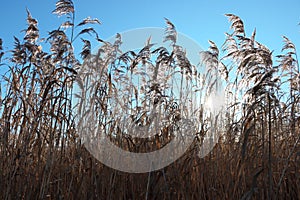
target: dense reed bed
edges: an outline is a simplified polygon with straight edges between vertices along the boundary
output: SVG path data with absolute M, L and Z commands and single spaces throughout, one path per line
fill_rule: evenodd
M 75 110 L 80 109 L 80 104 L 74 100 L 74 84 L 81 85 L 76 76 L 84 68 L 84 61 L 91 56 L 92 44 L 102 45 L 95 70 L 104 69 L 101 85 L 95 90 L 99 120 L 107 134 L 116 145 L 123 144 L 122 148 L 137 152 L 145 152 L 162 147 L 173 138 L 179 110 L 181 105 L 162 94 L 164 88 L 153 83 L 147 92 L 142 93 L 142 87 L 128 91 L 128 99 L 145 95 L 149 101 L 131 107 L 132 120 L 147 124 L 147 118 L 140 118 L 143 113 L 137 106 L 149 107 L 152 101 L 161 101 L 171 116 L 167 126 L 153 138 L 141 140 L 135 140 L 129 137 L 126 131 L 118 127 L 119 121 L 108 113 L 115 112 L 109 105 L 109 99 L 119 83 L 117 74 L 125 70 L 136 74 L 142 71 L 133 71 L 147 62 L 160 67 L 154 68 L 160 70 L 160 82 L 164 82 L 165 74 L 177 69 L 185 81 L 192 77 L 212 78 L 213 74 L 203 75 L 195 70 L 184 54 L 184 47 L 176 46 L 176 28 L 170 21 L 166 20 L 166 38 L 174 47 L 170 50 L 159 48 L 153 49 L 149 42 L 141 52 L 125 52 L 121 55 L 114 54 L 122 39 L 117 35 L 114 45 L 102 40 L 93 27 L 102 23 L 97 19 L 87 18 L 77 23 L 74 13 L 74 6 L 72 0 L 59 0 L 53 13 L 65 17 L 66 21 L 56 30 L 50 31 L 48 36 L 43 42 L 40 37 L 37 20 L 27 10 L 27 26 L 23 40 L 15 38 L 15 44 L 11 51 L 4 51 L 0 42 L 1 64 L 9 69 L 1 78 L 0 133 L 0 199 L 300 199 L 300 147 L 299 142 L 300 128 L 300 81 L 299 64 L 295 45 L 287 37 L 283 37 L 282 55 L 273 55 L 269 49 L 255 39 L 256 31 L 250 36 L 246 35 L 243 22 L 237 15 L 227 14 L 232 32 L 226 34 L 224 45 L 219 49 L 215 43 L 210 41 L 210 48 L 202 53 L 204 65 L 221 76 L 225 85 L 226 107 L 222 121 L 224 127 L 218 143 L 205 158 L 198 157 L 201 142 L 209 131 L 201 109 L 196 116 L 202 124 L 196 133 L 194 142 L 182 157 L 172 164 L 160 170 L 142 174 L 132 174 L 118 171 L 107 167 L 98 161 L 85 149 L 77 130 L 78 120 Z M 79 58 L 74 51 L 74 43 L 87 34 L 95 40 L 81 39 L 83 47 Z M 216 83 L 210 80 L 204 80 L 207 87 Z M 156 55 L 155 60 L 149 59 L 149 55 Z M 207 93 L 206 89 L 200 86 L 200 91 Z M 124 68 L 118 68 L 117 63 L 122 63 Z M 153 77 L 155 70 L 147 71 Z

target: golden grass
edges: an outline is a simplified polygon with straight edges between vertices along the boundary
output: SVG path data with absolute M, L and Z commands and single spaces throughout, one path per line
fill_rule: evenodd
M 1 83 L 2 95 L 0 111 L 0 199 L 300 199 L 300 155 L 299 134 L 300 128 L 299 111 L 299 67 L 294 44 L 284 36 L 284 50 L 287 54 L 277 56 L 280 60 L 279 67 L 273 66 L 271 52 L 255 40 L 255 30 L 250 38 L 245 37 L 243 20 L 232 14 L 227 15 L 232 23 L 233 33 L 228 35 L 224 48 L 226 55 L 232 62 L 233 67 L 222 65 L 217 46 L 212 41 L 209 51 L 203 52 L 207 62 L 218 68 L 225 79 L 232 77 L 234 81 L 225 82 L 232 88 L 229 96 L 234 100 L 229 102 L 225 120 L 226 130 L 212 152 L 204 158 L 198 158 L 200 139 L 207 133 L 202 129 L 197 138 L 186 153 L 174 163 L 160 170 L 142 174 L 131 174 L 118 171 L 107 167 L 92 157 L 84 147 L 76 130 L 76 116 L 74 116 L 72 101 L 73 84 L 78 70 L 82 65 L 76 58 L 72 46 L 75 39 L 80 35 L 87 33 L 93 33 L 98 41 L 103 42 L 93 28 L 81 29 L 75 35 L 74 17 L 72 23 L 65 24 L 71 31 L 70 39 L 64 31 L 55 30 L 49 33 L 48 43 L 52 47 L 50 52 L 43 51 L 38 41 L 39 37 L 37 22 L 28 11 L 28 26 L 23 44 L 16 38 L 12 55 L 3 54 L 1 39 L 0 50 L 3 64 L 9 65 L 9 71 L 2 79 Z M 132 141 L 121 132 L 115 131 L 118 137 L 112 137 L 113 133 L 107 133 L 116 144 L 125 144 L 124 149 L 140 152 L 146 152 L 150 149 L 160 148 L 172 138 L 172 131 L 163 129 L 161 134 L 151 139 Z M 58 0 L 54 14 L 74 16 L 74 4 L 69 0 Z M 90 53 L 91 43 L 87 40 L 83 40 L 84 46 L 81 56 L 86 59 Z M 165 37 L 175 43 L 174 25 L 167 19 L 169 37 Z M 87 18 L 81 22 L 79 28 L 87 24 L 100 24 L 99 20 Z M 285 92 L 280 86 L 287 75 L 290 92 Z M 161 63 L 171 55 L 161 50 Z M 111 79 L 107 79 L 107 92 L 112 89 Z M 285 93 L 286 100 L 284 104 L 280 92 Z M 243 105 L 237 100 L 243 96 L 245 100 Z M 110 130 L 116 130 L 113 124 Z M 105 98 L 101 102 L 104 107 Z M 280 75 L 277 80 L 275 74 Z

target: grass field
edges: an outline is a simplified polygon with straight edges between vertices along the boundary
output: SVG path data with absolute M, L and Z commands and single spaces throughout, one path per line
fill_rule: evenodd
M 183 53 L 177 48 L 170 50 L 145 48 L 144 52 L 118 55 L 113 54 L 113 46 L 100 39 L 97 33 L 92 27 L 100 23 L 98 19 L 87 18 L 79 22 L 75 21 L 73 4 L 71 0 L 58 0 L 54 14 L 68 16 L 60 29 L 51 31 L 45 41 L 40 40 L 37 22 L 28 11 L 27 24 L 24 39 L 15 38 L 15 44 L 11 51 L 4 51 L 0 42 L 1 64 L 9 69 L 1 78 L 0 133 L 0 199 L 300 199 L 300 81 L 299 64 L 295 44 L 283 35 L 282 55 L 273 55 L 269 49 L 255 39 L 255 29 L 250 36 L 245 35 L 244 23 L 237 15 L 226 14 L 231 23 L 231 30 L 221 48 L 217 47 L 214 42 L 210 41 L 210 48 L 202 53 L 204 63 L 210 70 L 220 74 L 225 85 L 226 107 L 222 121 L 224 129 L 214 149 L 204 159 L 198 156 L 200 143 L 209 131 L 205 126 L 208 120 L 203 118 L 203 111 L 199 111 L 196 117 L 203 124 L 195 134 L 195 140 L 182 157 L 163 169 L 147 173 L 133 174 L 118 171 L 107 167 L 97 160 L 86 150 L 77 131 L 78 121 L 75 110 L 79 105 L 74 105 L 74 85 L 79 83 L 76 78 L 83 65 L 83 61 L 91 55 L 92 44 L 105 44 L 97 58 L 97 70 L 101 69 L 103 74 L 100 86 L 95 89 L 98 121 L 112 141 L 124 149 L 136 152 L 144 152 L 162 147 L 174 137 L 174 130 L 178 117 L 174 110 L 180 108 L 180 104 L 166 108 L 172 117 L 168 127 L 164 127 L 154 137 L 141 140 L 134 140 L 128 136 L 127 132 L 118 127 L 119 121 L 109 114 L 114 111 L 108 100 L 119 82 L 115 73 L 125 69 L 132 70 L 148 61 L 161 68 L 166 65 L 170 70 L 177 69 L 182 75 L 182 79 L 197 74 Z M 141 113 L 137 105 L 148 107 L 149 102 L 162 98 L 163 89 L 157 87 L 150 87 L 151 99 L 144 104 L 134 104 L 131 114 L 135 120 Z M 176 46 L 176 31 L 173 23 L 166 19 L 166 40 Z M 79 57 L 74 53 L 73 42 L 89 33 L 95 40 L 82 39 L 82 50 Z M 148 94 L 130 88 L 129 96 L 138 99 L 137 95 Z M 155 54 L 157 60 L 150 60 L 145 57 L 141 57 L 142 53 Z M 208 86 L 212 86 L 211 75 L 207 75 L 204 81 Z M 111 68 L 121 60 L 126 68 Z M 174 103 L 168 98 L 164 98 L 166 105 Z M 206 88 L 202 88 L 203 92 L 207 92 Z M 110 119 L 115 123 L 107 123 Z

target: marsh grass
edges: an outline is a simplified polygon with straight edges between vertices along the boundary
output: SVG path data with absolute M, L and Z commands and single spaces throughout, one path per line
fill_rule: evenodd
M 193 68 L 184 54 L 183 47 L 177 46 L 175 26 L 166 18 L 166 35 L 165 39 L 173 44 L 171 52 L 162 48 L 152 49 L 150 41 L 140 53 L 128 52 L 118 56 L 115 52 L 122 39 L 117 35 L 114 45 L 100 39 L 94 28 L 86 26 L 101 24 L 98 19 L 87 18 L 76 24 L 73 1 L 69 0 L 58 0 L 54 14 L 65 16 L 66 21 L 58 29 L 51 31 L 43 44 L 40 39 L 37 20 L 27 11 L 27 26 L 23 40 L 16 38 L 14 48 L 9 52 L 4 52 L 0 41 L 0 55 L 1 65 L 9 66 L 9 71 L 2 76 L 1 84 L 0 149 L 0 199 L 300 199 L 300 192 L 299 104 L 300 78 L 296 47 L 287 37 L 283 37 L 283 54 L 277 56 L 278 62 L 274 62 L 274 57 L 269 49 L 255 40 L 256 31 L 249 37 L 245 34 L 243 21 L 239 17 L 232 14 L 226 14 L 231 23 L 232 32 L 227 34 L 223 48 L 225 56 L 221 57 L 217 45 L 211 41 L 209 50 L 202 53 L 204 65 L 210 69 L 208 74 L 202 74 Z M 123 148 L 131 151 L 142 152 L 160 148 L 173 138 L 176 122 L 183 113 L 183 105 L 162 92 L 172 89 L 173 84 L 161 86 L 156 82 L 168 83 L 164 78 L 175 72 L 179 74 L 179 92 L 188 87 L 189 80 L 193 79 L 197 91 L 204 96 L 210 92 L 205 90 L 216 84 L 211 79 L 215 73 L 221 74 L 226 84 L 226 112 L 222 122 L 226 125 L 225 130 L 214 149 L 204 159 L 198 156 L 201 143 L 210 130 L 206 123 L 209 117 L 202 108 L 196 112 L 196 118 L 200 121 L 198 131 L 195 135 L 195 140 L 186 153 L 174 163 L 160 170 L 143 174 L 130 174 L 114 170 L 105 166 L 95 159 L 84 147 L 76 129 L 78 121 L 74 109 L 83 109 L 78 102 L 74 105 L 74 84 L 80 84 L 77 75 L 86 65 L 80 60 L 90 58 L 92 41 L 82 38 L 83 48 L 78 59 L 74 52 L 73 43 L 85 34 L 90 34 L 98 42 L 102 43 L 101 54 L 95 57 L 96 63 L 93 70 L 101 70 L 101 83 L 90 93 L 86 94 L 83 99 L 93 94 L 97 102 L 98 122 L 105 125 L 104 131 L 110 139 Z M 118 112 L 108 104 L 110 97 L 128 86 L 125 100 L 132 122 L 146 124 L 148 119 L 144 111 L 156 101 L 160 101 L 164 112 L 169 114 L 167 126 L 163 127 L 153 137 L 137 140 L 130 138 L 125 130 L 118 128 L 119 119 L 113 119 L 109 112 Z M 140 85 L 135 90 L 128 82 L 117 77 L 123 70 L 127 77 L 147 72 L 150 78 L 140 82 L 149 85 Z M 143 102 L 131 104 L 130 99 L 138 101 L 140 97 L 145 97 Z M 43 45 L 50 45 L 50 51 L 43 50 Z M 116 68 L 116 63 L 121 63 L 125 68 Z M 288 93 L 284 88 L 284 83 L 289 89 Z M 156 55 L 154 60 L 148 57 L 152 55 Z M 84 89 L 84 81 L 81 85 Z

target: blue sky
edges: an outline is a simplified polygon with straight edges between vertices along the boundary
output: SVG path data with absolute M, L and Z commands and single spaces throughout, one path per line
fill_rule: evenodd
M 145 27 L 165 27 L 164 17 L 166 17 L 174 23 L 178 31 L 196 40 L 205 50 L 208 46 L 207 40 L 215 41 L 219 47 L 223 44 L 225 37 L 224 33 L 229 31 L 230 24 L 224 14 L 227 13 L 232 13 L 241 17 L 244 21 L 247 34 L 250 35 L 255 27 L 257 31 L 256 37 L 258 41 L 264 44 L 277 54 L 279 53 L 282 46 L 282 35 L 287 35 L 300 49 L 300 26 L 298 25 L 300 21 L 300 0 L 294 0 L 281 1 L 259 0 L 245 1 L 235 0 L 223 1 L 209 0 L 178 1 L 156 0 L 147 1 L 135 0 L 122 1 L 112 0 L 108 1 L 92 0 L 74 1 L 77 21 L 89 16 L 98 18 L 103 24 L 96 28 L 101 38 L 105 39 L 115 34 L 129 29 Z M 50 13 L 55 9 L 55 4 L 56 0 L 49 0 L 45 1 L 37 0 L 29 0 L 23 1 L 17 0 L 1 1 L 0 24 L 0 36 L 4 41 L 4 46 L 10 49 L 13 42 L 13 36 L 23 37 L 21 30 L 26 28 L 26 7 L 29 9 L 33 17 L 38 19 L 42 37 L 47 37 L 47 32 L 57 28 L 63 20 Z

